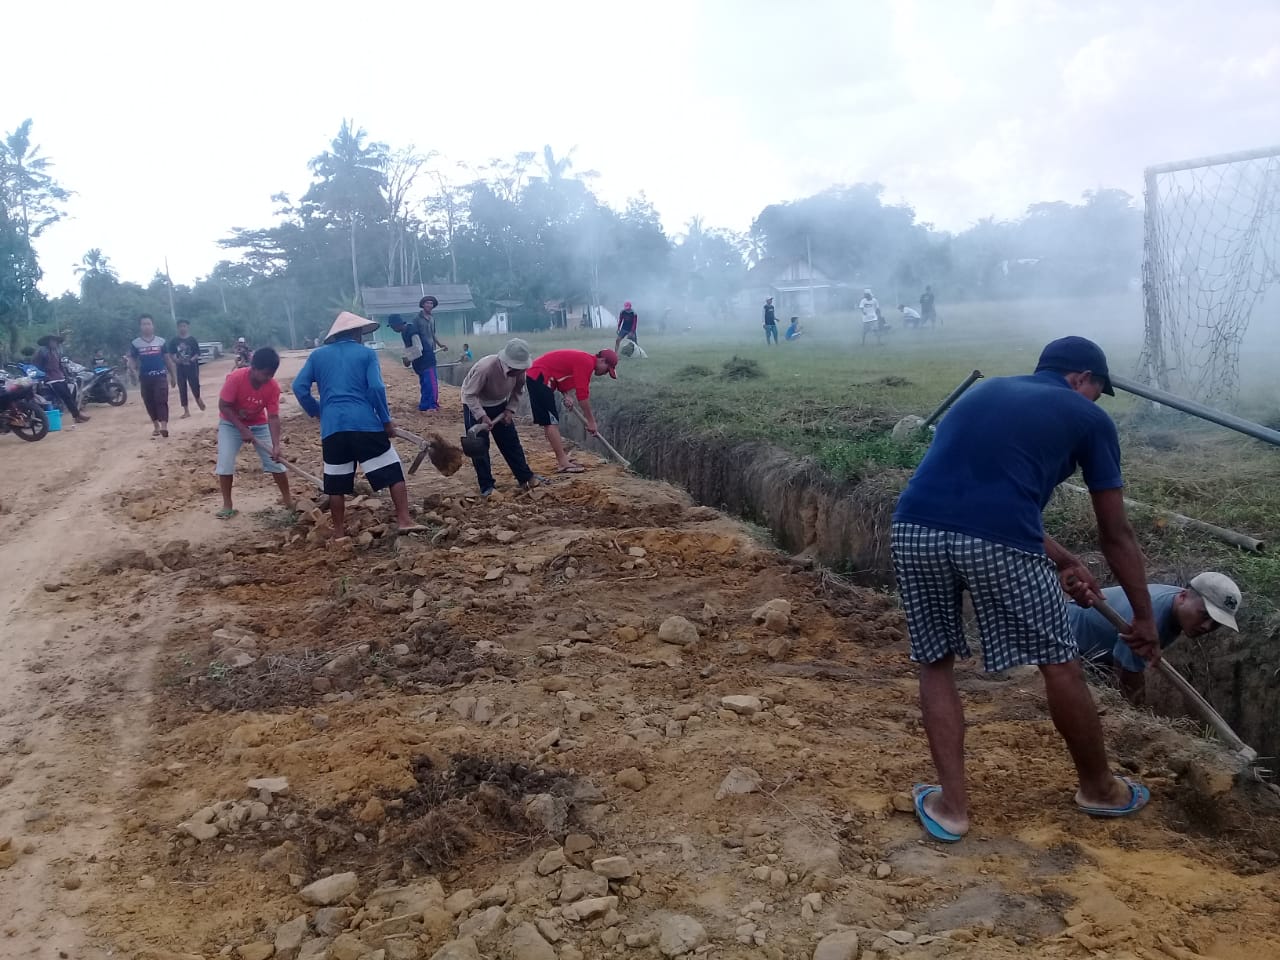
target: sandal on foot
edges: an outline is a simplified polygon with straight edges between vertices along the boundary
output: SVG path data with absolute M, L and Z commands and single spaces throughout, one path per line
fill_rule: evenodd
M 1077 795 L 1076 805 L 1083 812 L 1093 817 L 1112 818 L 1127 816 L 1137 812 L 1147 805 L 1150 799 L 1150 792 L 1147 787 L 1127 777 L 1118 778 L 1128 786 L 1130 793 L 1129 801 L 1123 807 L 1100 807 L 1084 804 L 1080 802 Z
M 400 535 L 408 535 L 429 532 L 429 528 L 421 525 L 413 525 L 406 527 L 398 527 L 396 532 Z
M 585 468 L 578 464 L 574 463 L 571 463 L 567 466 L 558 468 L 556 473 L 563 474 L 577 474 L 586 473 Z
M 167 439 L 169 436 L 169 430 L 161 430 L 160 434 L 161 438 Z
M 943 826 L 928 813 L 925 807 L 925 799 L 929 796 L 942 791 L 941 785 L 916 784 L 913 789 L 913 799 L 916 815 L 922 826 L 931 837 L 942 842 L 951 843 L 959 842 L 964 835 L 954 833 Z
M 215 517 L 218 519 L 229 519 L 238 515 L 238 511 L 233 508 L 222 508 L 215 513 Z

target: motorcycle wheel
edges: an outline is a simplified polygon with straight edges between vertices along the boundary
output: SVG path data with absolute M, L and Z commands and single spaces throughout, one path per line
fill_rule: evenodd
M 21 427 L 13 426 L 11 431 L 24 441 L 33 442 L 43 439 L 48 434 L 48 420 L 43 408 L 38 404 L 30 402 L 20 402 L 17 407 L 26 419 L 26 426 Z
M 127 400 L 127 392 L 123 384 L 117 380 L 112 380 L 105 385 L 106 401 L 109 405 L 116 406 L 121 406 L 125 404 Z

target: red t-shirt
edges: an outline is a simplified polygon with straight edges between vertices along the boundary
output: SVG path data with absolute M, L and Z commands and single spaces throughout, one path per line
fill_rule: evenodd
M 280 386 L 273 377 L 260 388 L 255 388 L 249 380 L 251 368 L 246 367 L 234 371 L 228 374 L 219 395 L 219 399 L 233 406 L 241 420 L 248 426 L 265 424 L 269 416 L 278 416 L 279 412 Z
M 567 394 L 572 388 L 580 401 L 589 398 L 591 380 L 595 370 L 596 356 L 588 352 L 571 349 L 560 349 L 543 354 L 529 367 L 528 376 L 535 380 L 540 378 L 551 387 Z

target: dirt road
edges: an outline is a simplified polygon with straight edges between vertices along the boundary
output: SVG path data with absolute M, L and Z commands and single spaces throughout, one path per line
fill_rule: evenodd
M 354 539 L 342 550 L 320 547 L 325 515 L 294 523 L 274 510 L 274 489 L 243 454 L 236 520 L 214 521 L 212 415 L 177 424 L 169 443 L 153 443 L 133 403 L 38 445 L 5 444 L 0 523 L 0 847 L 0 955 L 20 957 L 432 957 L 531 957 L 566 960 L 615 954 L 810 957 L 821 938 L 836 957 L 1012 957 L 1249 958 L 1280 953 L 1275 816 L 1175 731 L 1107 709 L 1117 760 L 1152 784 L 1155 802 L 1135 820 L 1095 823 L 1072 810 L 1069 767 L 1031 679 L 966 675 L 976 833 L 955 848 L 923 843 L 902 794 L 929 771 L 899 614 L 887 597 L 846 586 L 773 552 L 742 527 L 663 485 L 635 479 L 584 456 L 592 470 L 519 496 L 499 462 L 500 495 L 478 500 L 469 467 L 448 480 L 425 469 L 409 485 L 429 537 L 394 538 L 387 504 L 375 498 L 353 505 Z M 287 423 L 288 448 L 304 463 L 319 465 L 315 426 L 299 419 Z M 411 429 L 458 432 L 452 413 L 403 415 Z M 395 410 L 409 409 L 412 384 L 389 368 Z M 532 429 L 521 431 L 537 470 L 554 464 Z

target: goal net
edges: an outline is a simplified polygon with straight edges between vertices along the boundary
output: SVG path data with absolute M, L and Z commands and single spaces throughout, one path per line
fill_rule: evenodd
M 1231 403 L 1238 396 L 1240 347 L 1253 314 L 1270 287 L 1280 282 L 1280 146 L 1264 149 L 1155 166 L 1145 170 L 1145 232 L 1143 274 L 1146 340 L 1139 374 L 1168 390 L 1210 402 Z

